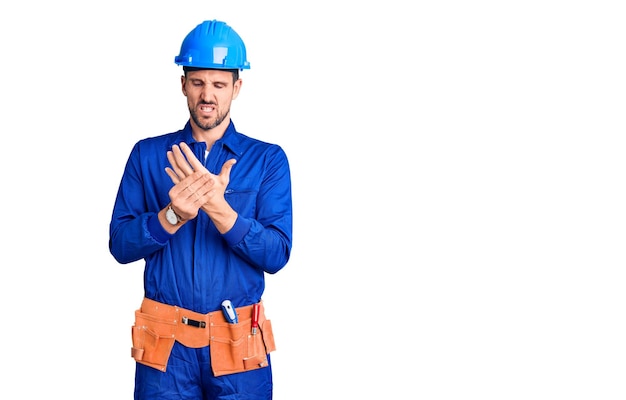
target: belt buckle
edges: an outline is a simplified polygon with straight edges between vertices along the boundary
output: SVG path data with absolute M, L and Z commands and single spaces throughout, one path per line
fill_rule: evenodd
M 196 327 L 199 328 L 205 328 L 206 326 L 206 322 L 204 321 L 199 321 L 191 319 L 185 316 L 183 316 L 181 320 L 183 324 Z

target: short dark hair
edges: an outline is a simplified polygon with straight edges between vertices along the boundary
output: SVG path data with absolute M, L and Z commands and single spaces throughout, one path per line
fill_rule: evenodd
M 187 72 L 194 71 L 204 70 L 209 69 L 214 70 L 227 71 L 232 73 L 233 77 L 233 83 L 237 81 L 239 78 L 239 70 L 237 69 L 227 69 L 207 68 L 201 68 L 195 67 L 183 66 L 183 69 L 185 77 L 187 77 Z

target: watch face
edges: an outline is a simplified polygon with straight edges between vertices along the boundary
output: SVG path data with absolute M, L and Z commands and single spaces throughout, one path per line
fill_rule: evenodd
M 165 215 L 167 220 L 170 224 L 174 225 L 178 224 L 179 221 L 177 216 L 171 207 L 171 205 L 167 210 Z

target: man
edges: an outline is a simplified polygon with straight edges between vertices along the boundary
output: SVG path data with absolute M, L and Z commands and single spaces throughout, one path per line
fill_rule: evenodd
M 275 349 L 271 323 L 266 317 L 261 299 L 265 286 L 265 273 L 274 274 L 288 263 L 292 242 L 292 208 L 290 172 L 287 157 L 281 147 L 246 136 L 236 130 L 230 115 L 231 102 L 237 98 L 242 86 L 239 72 L 249 68 L 245 46 L 239 35 L 224 22 L 214 20 L 201 23 L 186 36 L 175 62 L 183 67 L 182 92 L 187 99 L 190 117 L 182 130 L 141 140 L 132 149 L 123 174 L 112 213 L 109 247 L 112 255 L 121 265 L 144 259 L 144 300 L 135 314 L 135 323 L 132 329 L 132 355 L 136 361 L 135 399 L 271 399 L 273 386 L 269 353 Z

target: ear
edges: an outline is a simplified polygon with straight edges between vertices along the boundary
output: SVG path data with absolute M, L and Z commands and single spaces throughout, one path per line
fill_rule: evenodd
M 240 78 L 234 83 L 233 88 L 233 94 L 232 98 L 233 100 L 237 98 L 243 82 L 241 78 Z
M 181 78 L 181 88 L 182 92 L 186 98 L 187 95 L 185 85 L 186 80 L 184 75 L 182 75 Z

